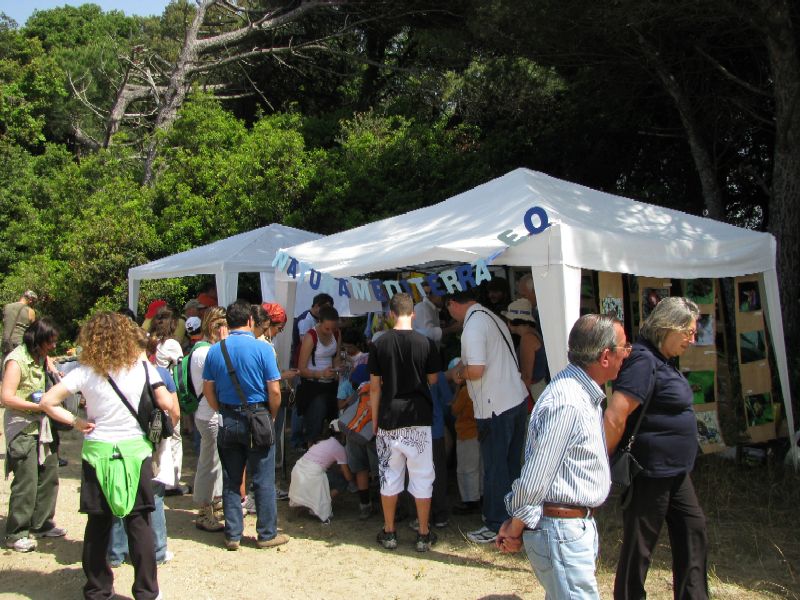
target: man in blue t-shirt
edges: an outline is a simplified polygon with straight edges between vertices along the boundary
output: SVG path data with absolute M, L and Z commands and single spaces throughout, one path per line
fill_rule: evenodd
M 223 510 L 225 518 L 225 545 L 228 550 L 238 550 L 243 530 L 243 516 L 241 506 L 240 489 L 246 465 L 250 464 L 255 496 L 257 520 L 257 548 L 269 548 L 289 542 L 289 536 L 277 533 L 277 511 L 275 485 L 275 447 L 251 447 L 247 411 L 270 411 L 274 420 L 281 404 L 280 375 L 274 352 L 269 346 L 255 339 L 250 304 L 239 299 L 227 308 L 226 319 L 230 333 L 226 339 L 210 348 L 203 369 L 204 393 L 209 405 L 220 413 L 221 421 L 218 432 L 218 448 L 223 471 Z M 241 396 L 230 376 L 222 350 L 222 343 L 229 354 L 232 368 L 235 373 L 248 408 L 244 408 Z

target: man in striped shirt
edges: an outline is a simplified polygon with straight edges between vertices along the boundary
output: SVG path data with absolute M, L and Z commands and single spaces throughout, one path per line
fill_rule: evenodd
M 503 552 L 518 552 L 523 544 L 534 571 L 549 598 L 600 598 L 594 573 L 599 539 L 592 513 L 606 499 L 610 486 L 610 475 L 604 435 L 601 402 L 606 397 L 602 387 L 607 381 L 615 379 L 624 360 L 630 351 L 622 324 L 611 316 L 591 314 L 580 317 L 570 332 L 568 356 L 570 364 L 555 376 L 536 403 L 529 426 L 524 467 L 505 500 L 509 518 L 501 527 L 495 544 Z

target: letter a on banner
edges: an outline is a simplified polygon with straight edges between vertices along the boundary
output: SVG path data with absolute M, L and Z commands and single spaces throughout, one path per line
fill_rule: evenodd
M 475 281 L 476 285 L 480 285 L 484 281 L 490 281 L 492 277 L 484 259 L 480 259 L 475 262 Z

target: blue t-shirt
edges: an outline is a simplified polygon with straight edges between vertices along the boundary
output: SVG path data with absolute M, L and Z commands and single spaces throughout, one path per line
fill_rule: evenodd
M 644 474 L 651 477 L 669 477 L 692 471 L 698 448 L 697 423 L 693 408 L 693 396 L 691 388 L 684 375 L 646 340 L 639 337 L 613 384 L 613 390 L 623 392 L 643 403 L 652 385 L 653 391 L 649 404 L 632 448 L 632 453 L 644 469 Z M 639 407 L 628 416 L 625 433 L 620 444 L 626 444 L 643 408 Z M 656 380 L 653 385 L 654 367 Z
M 160 366 L 155 366 L 156 369 L 160 375 L 167 391 L 171 393 L 176 393 L 177 389 L 172 375 L 168 369 Z
M 243 392 L 249 404 L 267 402 L 266 382 L 280 380 L 280 373 L 277 364 L 274 350 L 267 344 L 255 339 L 251 332 L 240 330 L 233 330 L 225 342 L 230 358 Z M 214 381 L 218 401 L 222 404 L 240 406 L 241 402 L 234 386 L 228 374 L 220 342 L 210 347 L 203 369 L 203 380 Z

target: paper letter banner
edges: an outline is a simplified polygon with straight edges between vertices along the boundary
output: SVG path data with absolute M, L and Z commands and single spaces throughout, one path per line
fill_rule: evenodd
M 462 264 L 438 274 L 434 273 L 423 277 L 415 276 L 397 280 L 365 280 L 352 277 L 346 278 L 336 278 L 315 269 L 309 264 L 301 262 L 282 251 L 278 251 L 271 265 L 279 272 L 284 272 L 294 279 L 307 280 L 312 289 L 326 292 L 332 295 L 344 296 L 366 301 L 376 300 L 380 302 L 388 301 L 393 295 L 402 292 L 410 293 L 415 289 L 422 297 L 426 295 L 423 289 L 424 283 L 430 286 L 431 294 L 441 296 L 479 286 L 482 282 L 491 280 L 492 276 L 485 259 L 480 259 L 473 263 Z

